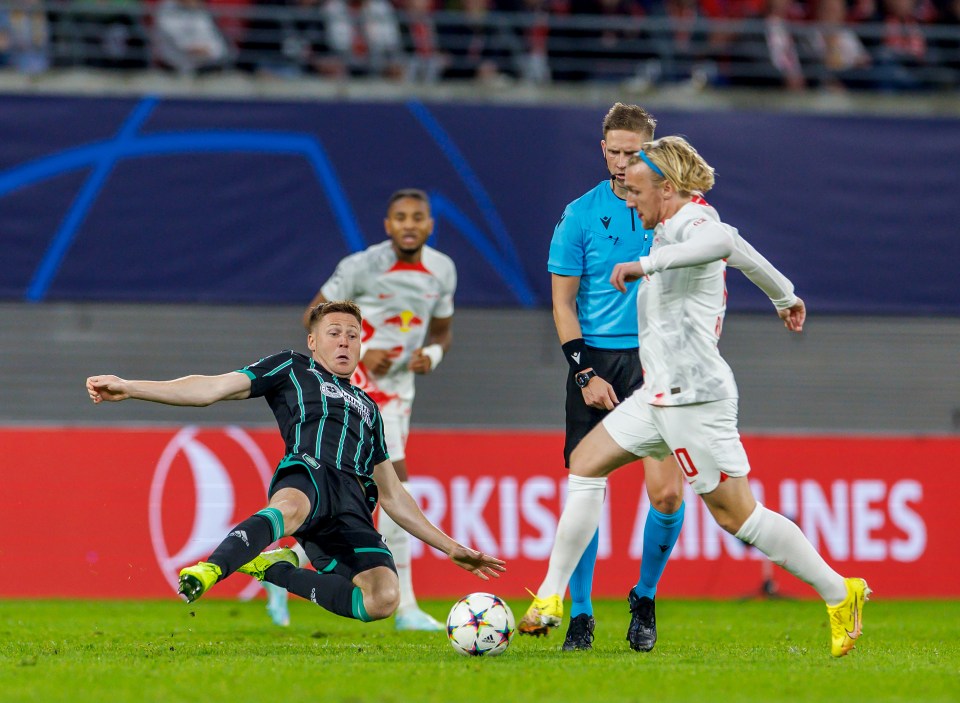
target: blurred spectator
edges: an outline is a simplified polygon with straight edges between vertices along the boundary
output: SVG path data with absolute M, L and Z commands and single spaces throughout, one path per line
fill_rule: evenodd
M 767 55 L 767 47 L 743 46 L 744 42 L 752 43 L 751 38 L 742 36 L 729 25 L 722 27 L 711 27 L 708 32 L 707 45 L 704 52 L 718 79 L 734 82 L 730 77 L 743 73 L 751 73 L 759 55 Z M 706 18 L 713 20 L 744 20 L 759 19 L 765 16 L 766 6 L 765 0 L 699 0 L 701 13 Z M 746 80 L 747 83 L 757 83 L 757 78 L 751 77 Z
M 678 80 L 692 73 L 692 67 L 697 57 L 697 44 L 696 26 L 700 18 L 697 0 L 667 0 L 662 7 L 664 13 L 672 22 L 672 31 L 658 38 L 658 44 L 662 75 L 665 80 L 671 81 Z
M 955 86 L 960 82 L 960 0 L 944 0 L 938 9 L 939 15 L 939 22 L 944 28 L 952 31 L 938 39 L 935 46 L 939 60 L 945 68 L 953 73 L 952 81 Z
M 846 8 L 845 15 L 847 20 L 853 23 L 875 21 L 879 11 L 877 0 L 844 0 Z
M 802 12 L 797 8 L 792 0 L 769 0 L 767 13 L 764 22 L 767 48 L 770 61 L 779 74 L 785 87 L 793 91 L 802 91 L 807 87 L 795 39 L 790 23 L 802 16 Z
M 637 53 L 637 39 L 641 36 L 643 8 L 636 0 L 574 0 L 574 13 L 589 14 L 599 18 L 616 19 L 615 23 L 608 23 L 584 40 L 584 52 L 594 64 L 589 77 L 594 80 L 617 80 L 626 78 L 635 72 L 637 62 L 654 57 L 653 51 L 648 51 L 645 55 Z
M 917 72 L 926 65 L 928 45 L 918 19 L 920 8 L 918 0 L 883 0 L 882 19 L 884 29 L 882 42 L 876 52 L 876 60 L 879 71 L 880 88 L 887 90 L 916 90 L 921 84 Z
M 321 14 L 321 0 L 262 0 L 254 17 L 248 22 L 247 30 L 241 43 L 238 64 L 242 69 L 267 75 L 292 78 L 315 72 L 320 72 L 322 58 L 326 51 L 325 28 Z
M 81 46 L 81 63 L 92 67 L 125 69 L 144 68 L 148 63 L 146 32 L 137 11 L 141 4 L 138 0 L 97 0 L 87 5 L 81 5 L 73 18 L 77 38 Z
M 491 15 L 489 0 L 463 0 L 461 10 L 463 14 L 463 23 L 446 25 L 442 28 L 441 39 L 451 57 L 450 68 L 445 75 L 452 78 L 472 78 L 484 83 L 502 84 L 510 81 L 510 68 L 516 65 L 516 58 L 521 52 L 520 42 L 510 29 Z
M 869 53 L 856 33 L 846 23 L 846 0 L 819 0 L 816 19 L 817 27 L 813 39 L 815 49 L 821 58 L 824 71 L 823 81 L 826 88 L 837 90 L 843 90 L 849 87 L 865 86 L 871 75 L 868 70 L 873 63 Z
M 533 84 L 545 84 L 551 82 L 551 72 L 548 53 L 549 23 L 549 0 L 523 0 L 523 4 L 518 10 L 530 19 L 519 27 L 520 42 L 522 47 L 518 60 L 520 77 L 525 82 Z
M 8 11 L 5 7 L 0 7 L 0 68 L 8 66 L 11 62 L 12 54 L 12 29 Z
M 20 0 L 12 6 L 0 9 L 0 65 L 9 65 L 26 74 L 36 74 L 44 72 L 49 66 L 48 52 L 49 36 L 46 16 L 38 0 Z
M 158 6 L 154 22 L 154 47 L 156 58 L 162 66 L 173 69 L 182 74 L 193 74 L 226 68 L 231 60 L 231 48 L 202 0 L 163 0 Z
M 433 16 L 433 0 L 407 0 L 406 8 L 407 16 L 407 29 L 412 51 L 408 61 L 406 79 L 415 82 L 434 83 L 440 78 L 450 61 L 449 56 L 440 49 L 436 25 Z
M 326 29 L 326 44 L 331 53 L 320 61 L 322 73 L 331 77 L 344 77 L 348 75 L 376 75 L 399 80 L 404 76 L 406 57 L 402 46 L 400 24 L 392 5 L 386 0 L 326 0 L 322 10 Z
M 247 30 L 248 16 L 247 7 L 254 4 L 256 0 L 203 0 L 206 4 L 206 8 L 213 18 L 220 32 L 226 39 L 228 46 L 235 47 L 241 42 Z
M 658 24 L 658 30 L 649 32 L 655 54 L 653 58 L 641 61 L 635 76 L 626 84 L 629 89 L 636 91 L 644 91 L 661 82 L 673 83 L 682 81 L 697 89 L 702 89 L 715 77 L 716 69 L 705 53 L 707 36 L 697 0 L 665 0 L 662 4 L 652 3 L 649 10 L 658 23 L 667 20 L 669 24 Z

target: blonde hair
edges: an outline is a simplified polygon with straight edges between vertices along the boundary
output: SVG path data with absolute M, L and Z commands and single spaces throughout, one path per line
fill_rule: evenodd
M 704 194 L 712 188 L 715 182 L 715 171 L 684 138 L 677 136 L 668 136 L 642 144 L 642 151 L 646 159 L 637 154 L 629 160 L 628 167 L 647 161 L 652 162 L 657 168 L 652 168 L 654 184 L 658 186 L 664 181 L 670 181 L 683 198 L 695 194 Z

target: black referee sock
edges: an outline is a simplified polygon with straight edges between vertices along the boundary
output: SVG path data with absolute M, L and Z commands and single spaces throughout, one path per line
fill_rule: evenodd
M 356 619 L 366 622 L 370 620 L 363 606 L 361 590 L 345 577 L 334 573 L 321 573 L 303 568 L 298 568 L 287 562 L 278 562 L 266 571 L 264 580 L 286 589 L 291 593 L 313 602 L 333 613 L 344 617 Z
M 215 564 L 220 568 L 222 573 L 221 580 L 226 577 L 257 556 L 269 545 L 274 541 L 272 525 L 268 518 L 260 514 L 254 514 L 237 525 L 218 546 L 206 561 Z

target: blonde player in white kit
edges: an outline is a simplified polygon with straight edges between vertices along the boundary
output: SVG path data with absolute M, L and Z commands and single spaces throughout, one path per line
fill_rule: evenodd
M 381 409 L 388 453 L 401 481 L 408 480 L 405 450 L 415 392 L 415 374 L 427 374 L 436 369 L 452 342 L 453 298 L 457 282 L 456 268 L 451 258 L 426 245 L 434 226 L 427 194 L 419 189 L 402 189 L 388 199 L 384 228 L 389 239 L 343 259 L 312 301 L 310 307 L 327 300 L 352 299 L 360 306 L 363 316 L 361 361 L 351 380 L 373 398 Z M 409 535 L 381 510 L 378 527 L 393 555 L 400 581 L 400 599 L 395 623 L 398 630 L 443 631 L 444 625 L 419 608 L 413 591 Z
M 687 481 L 705 502 L 719 525 L 810 585 L 825 600 L 831 627 L 831 653 L 838 658 L 850 651 L 861 632 L 862 607 L 870 592 L 863 578 L 843 578 L 828 565 L 794 523 L 756 502 L 747 479 L 750 468 L 737 428 L 738 393 L 733 374 L 717 348 L 726 306 L 725 266 L 749 270 L 751 280 L 767 293 L 788 330 L 801 332 L 806 313 L 803 301 L 794 294 L 793 285 L 757 252 L 704 201 L 702 196 L 714 185 L 714 171 L 689 143 L 676 136 L 645 143 L 626 171 L 627 206 L 635 209 L 645 228 L 655 228 L 655 240 L 648 257 L 615 265 L 610 282 L 623 293 L 627 282 L 646 277 L 638 295 L 640 351 L 645 384 L 621 404 L 579 444 L 571 456 L 568 500 L 561 516 L 547 574 L 532 605 L 545 625 L 558 626 L 563 606 L 557 607 L 575 565 L 598 525 L 608 473 L 645 455 L 660 459 L 673 452 Z

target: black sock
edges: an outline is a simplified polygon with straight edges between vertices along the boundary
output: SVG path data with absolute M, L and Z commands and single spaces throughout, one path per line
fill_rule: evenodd
M 211 554 L 207 561 L 220 567 L 222 573 L 221 580 L 226 577 L 240 567 L 253 559 L 270 544 L 274 541 L 272 525 L 267 518 L 259 514 L 254 514 L 237 525 Z
M 287 590 L 292 593 L 317 604 L 331 612 L 344 617 L 369 621 L 367 614 L 363 607 L 361 590 L 345 577 L 334 573 L 321 573 L 303 568 L 298 568 L 287 562 L 278 562 L 266 571 L 264 580 Z

